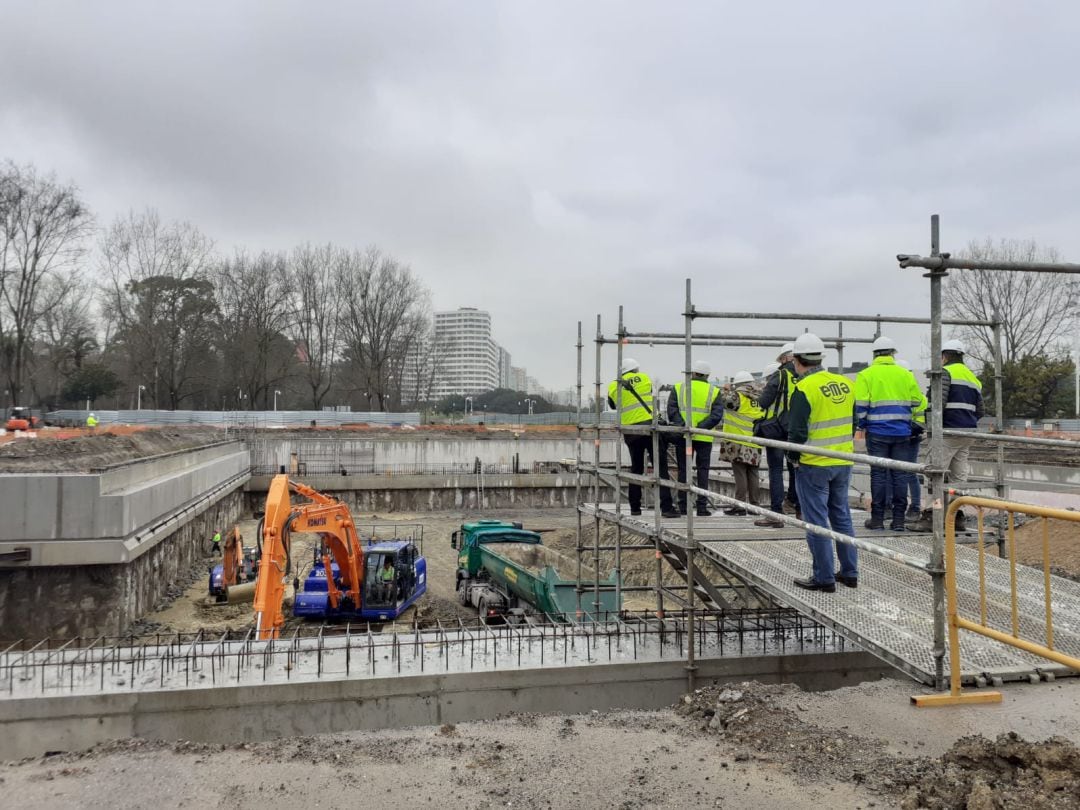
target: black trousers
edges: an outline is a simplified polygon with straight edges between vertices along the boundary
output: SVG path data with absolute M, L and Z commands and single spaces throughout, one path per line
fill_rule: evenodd
M 692 448 L 694 455 L 696 486 L 701 489 L 708 489 L 713 442 L 693 441 Z M 677 438 L 665 438 L 659 471 L 660 479 L 669 479 L 667 446 L 674 446 L 678 469 L 678 481 L 685 484 L 687 478 L 685 444 L 685 440 L 681 437 Z M 672 490 L 666 487 L 661 487 L 660 499 L 662 511 L 670 511 L 673 505 Z M 687 496 L 686 491 L 679 491 L 678 500 L 681 510 L 686 512 Z M 696 498 L 696 509 L 707 508 L 708 502 L 705 496 L 699 494 Z
M 626 434 L 624 440 L 629 452 L 631 473 L 641 475 L 645 473 L 645 459 L 647 453 L 653 464 L 657 463 L 653 455 L 652 435 Z M 628 486 L 628 501 L 632 511 L 637 511 L 641 509 L 642 492 L 641 485 L 631 482 Z

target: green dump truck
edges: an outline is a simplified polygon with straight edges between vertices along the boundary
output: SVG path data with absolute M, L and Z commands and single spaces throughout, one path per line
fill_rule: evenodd
M 544 614 L 560 620 L 573 620 L 577 611 L 577 562 L 542 544 L 541 534 L 523 529 L 522 524 L 491 520 L 464 523 L 451 537 L 451 547 L 459 551 L 456 588 L 460 604 L 476 607 L 480 620 L 486 622 L 505 621 L 515 623 L 526 621 L 534 614 Z M 582 594 L 583 619 L 590 620 L 594 612 L 596 573 L 583 565 L 581 577 L 586 593 Z M 620 610 L 615 590 L 600 590 L 600 618 Z M 613 588 L 617 582 L 613 572 L 607 579 L 599 581 L 602 587 Z

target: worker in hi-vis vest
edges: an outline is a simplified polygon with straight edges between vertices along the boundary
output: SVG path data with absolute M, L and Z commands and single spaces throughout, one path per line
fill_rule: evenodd
M 687 398 L 684 383 L 675 384 L 669 397 L 667 407 L 667 420 L 670 425 L 685 426 L 690 415 L 689 425 L 705 430 L 712 430 L 720 424 L 723 418 L 723 405 L 720 395 L 720 388 L 708 382 L 711 368 L 707 362 L 695 362 L 692 370 L 690 396 Z M 712 436 L 694 436 L 691 445 L 696 470 L 695 482 L 699 489 L 709 490 L 709 474 L 711 467 L 711 455 L 714 441 Z M 658 473 L 662 479 L 669 479 L 668 447 L 674 445 L 678 471 L 678 480 L 684 484 L 687 480 L 687 461 L 684 436 L 676 434 L 665 434 Z M 679 510 L 675 509 L 671 488 L 660 485 L 660 504 L 663 517 L 674 518 L 686 513 L 688 500 L 686 491 L 678 491 Z M 706 495 L 697 494 L 695 502 L 697 516 L 712 515 Z
M 622 425 L 650 424 L 652 420 L 653 388 L 651 379 L 641 371 L 637 360 L 625 357 L 620 370 L 620 379 L 609 384 L 607 401 L 610 409 L 619 410 Z M 652 437 L 647 433 L 632 434 L 624 433 L 624 440 L 629 452 L 631 473 L 640 475 L 644 473 L 646 453 L 653 462 Z M 641 515 L 642 490 L 640 484 L 630 483 L 627 488 L 631 515 Z M 619 391 L 621 382 L 621 396 Z
M 833 451 L 853 453 L 855 395 L 852 383 L 845 377 L 822 369 L 824 344 L 815 334 L 805 333 L 794 342 L 795 369 L 799 377 L 791 400 L 788 429 L 790 442 Z M 797 465 L 796 479 L 799 501 L 804 521 L 849 536 L 854 535 L 848 500 L 852 461 L 815 454 L 812 450 L 788 454 Z M 845 543 L 836 542 L 836 555 L 840 563 L 840 572 L 834 570 L 833 541 L 808 531 L 807 540 L 813 559 L 813 570 L 810 577 L 795 580 L 794 585 L 805 589 L 834 592 L 837 579 L 849 587 L 857 587 L 858 572 L 856 548 Z

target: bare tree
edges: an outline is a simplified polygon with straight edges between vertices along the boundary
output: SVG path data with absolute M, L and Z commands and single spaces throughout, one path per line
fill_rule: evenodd
M 339 288 L 343 303 L 342 321 L 344 350 L 356 377 L 357 390 L 381 411 L 400 405 L 402 376 L 409 352 L 424 336 L 430 317 L 430 294 L 420 280 L 415 277 L 410 268 L 373 247 L 362 253 L 352 252 L 339 269 Z
M 1052 354 L 1055 347 L 1065 344 L 1074 327 L 1075 308 L 1079 303 L 1075 284 L 1065 275 L 1037 273 L 1013 273 L 989 270 L 981 271 L 953 271 L 946 282 L 944 292 L 946 313 L 953 317 L 972 320 L 993 320 L 996 314 L 1002 321 L 1004 361 L 1008 362 L 1029 355 L 1044 353 Z M 1060 262 L 1058 250 L 1039 246 L 1034 240 L 999 240 L 988 239 L 971 242 L 961 255 L 965 258 L 978 260 Z M 969 353 L 985 362 L 993 361 L 993 335 L 990 327 L 958 327 L 953 330 L 968 342 Z
M 288 333 L 296 345 L 304 381 L 310 389 L 312 409 L 319 410 L 326 395 L 333 386 L 340 345 L 342 303 L 337 288 L 337 281 L 348 258 L 347 252 L 329 245 L 317 248 L 307 244 L 296 248 L 289 259 L 292 294 L 292 309 L 289 320 Z
M 33 386 L 36 399 L 54 404 L 60 401 L 65 378 L 80 369 L 99 349 L 91 310 L 92 298 L 88 283 L 81 278 L 69 284 L 66 280 L 50 279 L 43 289 L 42 296 L 49 303 L 44 308 L 37 332 L 40 360 L 45 372 L 34 375 Z
M 295 348 L 285 334 L 291 319 L 290 280 L 285 254 L 265 252 L 253 257 L 239 251 L 233 259 L 220 262 L 213 273 L 221 320 L 221 335 L 219 342 L 230 380 L 242 394 L 242 407 L 254 408 L 260 403 L 266 409 L 275 386 L 287 378 L 292 371 L 295 361 Z
M 130 386 L 145 385 L 154 407 L 177 407 L 211 383 L 206 373 L 207 359 L 213 349 L 216 306 L 209 271 L 212 258 L 212 242 L 189 223 L 162 223 L 156 211 L 149 210 L 118 219 L 102 238 L 101 250 L 107 285 L 103 295 L 103 312 L 115 325 L 114 347 L 122 354 Z
M 22 396 L 27 379 L 33 341 L 40 320 L 59 299 L 41 294 L 51 281 L 57 284 L 69 283 L 77 273 L 77 265 L 85 249 L 85 240 L 92 225 L 92 218 L 73 185 L 62 185 L 52 176 L 40 176 L 32 166 L 19 167 L 10 162 L 0 168 L 0 309 L 0 352 L 8 388 L 13 402 Z

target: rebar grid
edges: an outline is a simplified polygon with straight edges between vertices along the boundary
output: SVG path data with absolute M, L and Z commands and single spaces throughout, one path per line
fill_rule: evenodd
M 844 650 L 845 641 L 839 635 L 788 609 L 758 609 L 754 610 L 677 612 L 660 619 L 647 612 L 605 613 L 584 623 L 572 623 L 544 614 L 525 624 L 486 625 L 478 621 L 436 622 L 427 628 L 390 626 L 379 632 L 370 624 L 300 625 L 278 639 L 257 641 L 252 631 L 207 632 L 14 641 L 0 651 L 0 695 L 11 698 L 57 694 L 144 691 L 330 679 L 557 666 L 577 664 L 680 659 L 692 653 L 725 656 Z

